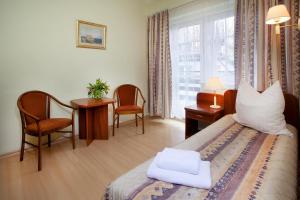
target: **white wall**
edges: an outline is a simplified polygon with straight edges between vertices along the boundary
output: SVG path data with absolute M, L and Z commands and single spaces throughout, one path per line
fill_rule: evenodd
M 0 0 L 0 7 L 0 112 L 0 155 L 20 149 L 21 131 L 20 118 L 16 104 L 18 96 L 23 92 L 34 89 L 46 91 L 68 104 L 71 99 L 87 97 L 86 85 L 99 77 L 107 81 L 112 88 L 108 96 L 112 96 L 113 89 L 118 85 L 125 83 L 132 83 L 140 87 L 147 98 L 147 91 L 147 21 L 143 2 L 139 0 L 54 0 L 50 1 L 42 0 Z M 84 20 L 107 25 L 107 50 L 76 48 L 76 19 Z

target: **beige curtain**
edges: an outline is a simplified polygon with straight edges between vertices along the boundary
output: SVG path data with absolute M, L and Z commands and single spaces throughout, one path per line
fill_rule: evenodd
M 171 72 L 170 47 L 169 40 L 169 16 L 168 11 L 163 11 L 152 16 L 148 18 L 148 48 L 149 86 L 149 111 L 151 116 L 159 116 L 165 118 L 169 118 L 171 110 L 171 79 L 172 81 Z
M 277 80 L 280 80 L 283 90 L 299 97 L 300 85 L 300 31 L 294 28 L 287 28 L 281 29 L 281 35 L 276 35 L 275 30 L 275 26 L 265 25 L 265 19 L 268 9 L 273 6 L 279 4 L 285 4 L 290 12 L 292 19 L 286 24 L 296 24 L 299 13 L 299 0 L 236 0 L 235 43 L 235 66 L 236 88 L 242 78 L 254 86 L 259 90 L 263 90 L 273 83 Z

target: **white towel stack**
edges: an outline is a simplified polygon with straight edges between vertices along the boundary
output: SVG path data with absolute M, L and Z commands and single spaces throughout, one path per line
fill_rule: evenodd
M 147 172 L 147 177 L 152 178 L 167 182 L 205 189 L 210 189 L 212 180 L 211 182 L 210 162 L 201 160 L 200 153 L 193 151 L 182 150 L 167 148 L 166 147 L 163 151 L 158 153 L 151 164 Z

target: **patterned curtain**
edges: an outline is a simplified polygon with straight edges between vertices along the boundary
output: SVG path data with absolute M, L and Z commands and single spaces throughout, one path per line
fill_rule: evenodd
M 165 118 L 169 118 L 171 109 L 171 79 L 172 81 L 171 72 L 170 47 L 169 40 L 169 16 L 168 11 L 163 11 L 148 18 L 148 46 L 149 86 L 149 111 L 151 116 L 159 116 Z
M 245 80 L 253 86 L 255 81 L 254 76 L 255 72 L 254 71 L 256 66 L 258 66 L 257 56 L 259 48 L 258 37 L 259 34 L 258 29 L 259 21 L 260 21 L 258 13 L 259 4 L 261 0 L 236 0 L 235 29 L 235 38 L 234 45 L 235 47 L 234 51 L 235 79 L 236 88 L 237 88 L 241 80 Z
M 275 34 L 275 26 L 265 25 L 265 19 L 268 9 L 273 6 L 279 4 L 285 4 L 287 7 L 291 15 L 291 20 L 286 23 L 289 24 L 297 24 L 299 13 L 299 0 L 236 0 L 235 43 L 235 66 L 236 88 L 242 78 L 254 86 L 259 90 L 263 90 L 276 81 L 276 80 L 280 80 L 282 87 L 285 92 L 291 93 L 298 97 L 300 94 L 300 31 L 294 28 L 282 28 L 280 36 Z
M 300 97 L 300 30 L 293 28 L 287 28 L 281 29 L 280 40 L 280 51 L 281 59 L 280 78 L 282 85 L 284 91 L 288 92 Z M 291 16 L 291 20 L 286 23 L 290 25 L 293 24 L 298 24 L 298 16 L 300 16 L 300 0 L 279 0 L 279 3 L 282 3 L 286 5 L 289 11 Z

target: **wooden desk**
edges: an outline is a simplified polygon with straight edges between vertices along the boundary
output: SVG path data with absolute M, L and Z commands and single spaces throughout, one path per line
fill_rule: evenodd
M 108 104 L 113 103 L 114 103 L 114 99 L 106 98 L 99 99 L 87 98 L 82 98 L 84 99 L 80 99 L 72 100 L 71 103 L 74 107 L 78 108 L 79 122 L 79 138 L 82 139 L 86 139 L 87 145 L 89 145 L 93 140 L 94 139 L 103 139 L 107 140 L 108 138 Z
M 195 105 L 185 107 L 185 137 L 186 139 L 199 131 L 198 121 L 202 122 L 203 124 L 208 125 L 214 122 L 219 119 L 223 116 L 223 106 L 224 104 L 223 95 L 217 95 L 217 101 L 218 105 L 221 105 L 221 108 L 217 109 L 210 108 L 210 105 L 214 104 L 213 103 L 213 96 L 215 95 L 208 93 L 198 93 L 197 96 L 197 101 Z

